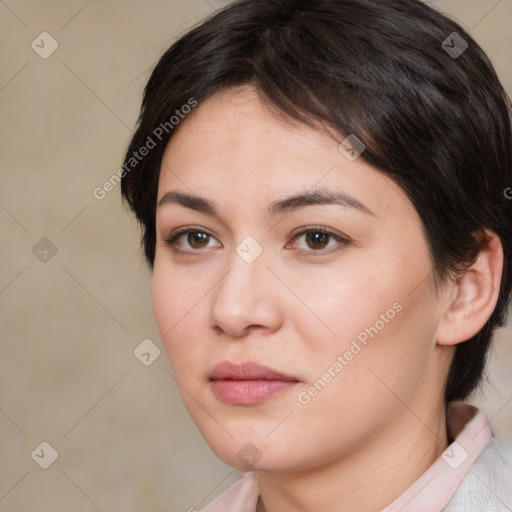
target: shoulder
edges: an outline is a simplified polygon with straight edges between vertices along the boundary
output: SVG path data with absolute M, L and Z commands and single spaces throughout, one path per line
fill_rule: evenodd
M 488 512 L 503 512 L 512 510 L 512 450 L 497 438 L 493 436 L 488 442 L 460 485 L 446 508 L 444 512 L 462 512 L 478 510 L 484 510 Z

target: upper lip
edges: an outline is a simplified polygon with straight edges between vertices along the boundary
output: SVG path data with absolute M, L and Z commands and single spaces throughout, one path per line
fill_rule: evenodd
M 239 364 L 232 363 L 228 361 L 223 361 L 215 366 L 211 372 L 210 376 L 210 380 L 222 380 L 226 379 L 237 380 L 268 380 L 291 381 L 299 381 L 295 377 L 282 373 L 270 367 L 253 362 L 250 361 Z

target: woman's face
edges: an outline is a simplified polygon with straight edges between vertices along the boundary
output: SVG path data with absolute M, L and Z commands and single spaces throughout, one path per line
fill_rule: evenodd
M 282 471 L 312 468 L 371 445 L 401 428 L 417 424 L 433 408 L 441 410 L 443 381 L 450 359 L 448 351 L 436 345 L 436 333 L 442 313 L 441 303 L 431 290 L 432 268 L 420 218 L 403 191 L 395 183 L 354 155 L 349 159 L 327 133 L 283 121 L 263 107 L 255 91 L 245 89 L 219 94 L 203 103 L 183 122 L 165 150 L 159 181 L 156 225 L 157 239 L 152 285 L 152 299 L 156 321 L 185 405 L 205 439 L 219 457 L 229 464 L 242 469 Z M 168 243 L 179 228 L 191 228 Z M 278 375 L 254 366 L 271 367 Z

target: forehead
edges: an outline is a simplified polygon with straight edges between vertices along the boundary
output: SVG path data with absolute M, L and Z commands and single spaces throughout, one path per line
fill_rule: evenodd
M 310 127 L 289 118 L 272 106 L 252 87 L 243 87 L 221 91 L 203 101 L 180 125 L 168 146 L 193 147 L 197 150 L 200 143 L 206 144 L 210 152 L 214 152 L 216 156 L 229 153 L 231 159 L 237 154 L 247 154 L 257 147 L 259 159 L 270 155 L 274 161 L 293 156 L 296 158 L 303 153 L 318 151 L 325 147 L 327 142 L 331 146 L 337 142 L 333 137 L 329 137 L 327 131 Z
M 398 200 L 409 207 L 413 207 L 402 189 L 389 178 L 360 158 L 350 161 L 338 147 L 345 137 L 337 136 L 321 127 L 316 128 L 288 119 L 271 108 L 253 88 L 222 91 L 202 102 L 180 125 L 168 144 L 162 162 L 159 186 L 159 200 L 171 188 L 188 193 L 192 192 L 205 197 L 219 196 L 244 199 L 253 203 L 256 197 L 261 198 L 273 196 L 273 200 L 291 193 L 301 193 L 318 187 L 365 198 L 377 208 L 386 209 Z

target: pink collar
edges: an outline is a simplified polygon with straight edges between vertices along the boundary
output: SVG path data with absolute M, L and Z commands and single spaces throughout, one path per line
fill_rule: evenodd
M 438 512 L 445 508 L 466 475 L 492 436 L 492 431 L 485 415 L 482 411 L 469 404 L 461 402 L 452 402 L 447 409 L 447 429 L 449 439 L 455 439 L 444 451 L 438 459 L 406 490 L 381 512 Z
M 488 420 L 483 412 L 470 404 L 459 402 L 452 402 L 447 409 L 447 430 L 449 440 L 455 439 L 432 465 L 407 489 L 392 503 L 381 512 L 438 512 L 445 508 L 471 467 L 493 435 Z M 204 508 L 200 512 L 255 512 L 259 491 L 253 472 L 249 472 Z

